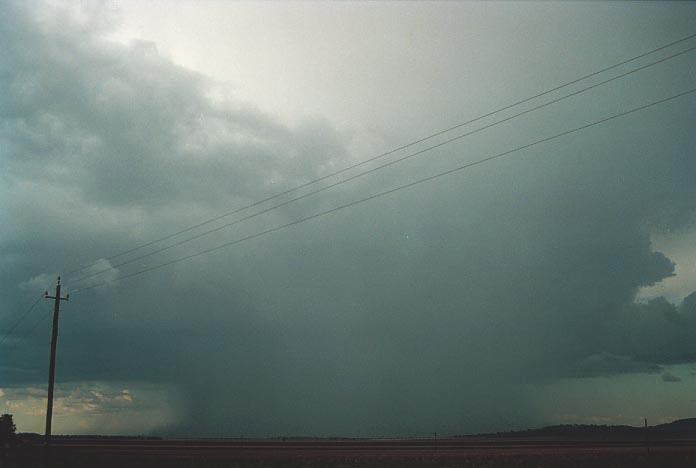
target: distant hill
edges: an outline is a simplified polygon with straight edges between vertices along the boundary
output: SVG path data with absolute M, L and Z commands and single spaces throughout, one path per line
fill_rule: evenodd
M 482 436 L 491 437 L 587 437 L 628 436 L 632 437 L 649 435 L 654 436 L 673 436 L 678 435 L 691 436 L 696 435 L 696 417 L 678 420 L 668 423 L 645 427 L 639 426 L 617 425 L 590 425 L 584 424 L 556 425 L 524 430 L 460 436 L 454 437 L 478 437 Z
M 665 433 L 673 433 L 696 434 L 696 418 L 689 418 L 677 420 L 672 422 L 651 427 L 649 429 Z

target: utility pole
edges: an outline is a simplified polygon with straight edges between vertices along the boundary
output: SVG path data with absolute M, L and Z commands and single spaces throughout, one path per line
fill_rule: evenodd
M 50 355 L 48 391 L 46 419 L 45 432 L 45 442 L 47 446 L 51 444 L 51 431 L 53 404 L 56 354 L 56 350 L 58 335 L 58 323 L 59 317 L 60 301 L 65 300 L 69 300 L 69 294 L 65 297 L 61 297 L 61 288 L 60 277 L 58 277 L 55 292 L 55 296 L 49 296 L 46 290 L 44 297 L 48 299 L 54 299 L 54 307 L 52 327 L 52 333 Z

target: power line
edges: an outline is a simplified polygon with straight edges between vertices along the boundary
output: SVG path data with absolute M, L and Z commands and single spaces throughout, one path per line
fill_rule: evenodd
M 683 55 L 696 49 L 695 46 L 634 69 L 560 97 L 476 129 L 453 137 L 436 144 L 346 178 L 291 199 L 234 221 L 203 232 L 158 249 L 114 265 L 93 273 L 84 275 L 76 279 L 76 283 L 92 278 L 113 270 L 121 266 L 127 265 L 205 236 L 248 220 L 340 185 L 350 182 L 364 176 L 443 146 L 514 119 L 593 89 L 645 69 Z
M 51 316 L 51 311 L 50 307 L 51 305 L 52 304 L 48 303 L 48 314 L 44 315 L 40 315 L 38 319 L 33 323 L 31 327 L 28 328 L 26 333 L 25 333 L 24 337 L 27 338 L 32 335 L 35 330 L 39 324 L 46 320 L 48 320 Z
M 177 263 L 250 240 L 317 218 L 378 198 L 427 182 L 482 164 L 489 161 L 505 157 L 516 152 L 592 127 L 633 113 L 638 112 L 687 95 L 696 92 L 696 87 L 692 89 L 616 114 L 595 121 L 515 148 L 430 176 L 384 191 L 318 213 L 269 229 L 214 247 L 197 252 L 148 268 L 118 277 L 117 280 L 129 278 Z M 75 290 L 74 293 L 92 289 L 108 283 L 103 282 Z
M 111 260 L 174 237 L 240 212 L 288 194 L 340 174 L 400 151 L 480 120 L 502 111 L 512 108 L 584 80 L 634 61 L 696 37 L 696 33 L 687 36 L 601 69 L 585 75 L 529 97 L 520 100 L 469 120 L 431 134 L 339 170 L 249 204 L 206 220 L 202 222 L 113 255 L 105 258 Z M 83 271 L 94 264 L 93 262 L 88 265 L 68 272 L 66 276 Z
M 25 340 L 31 336 L 32 336 L 38 325 L 50 318 L 50 303 L 49 306 L 49 314 L 45 315 L 39 315 L 38 317 L 20 338 L 20 340 Z M 13 343 L 4 353 L 12 353 L 17 346 L 17 343 Z
M 0 340 L 0 345 L 2 345 L 14 332 L 17 328 L 31 312 L 34 308 L 44 296 L 43 292 L 37 299 L 25 312 L 21 314 L 19 318 L 4 336 Z

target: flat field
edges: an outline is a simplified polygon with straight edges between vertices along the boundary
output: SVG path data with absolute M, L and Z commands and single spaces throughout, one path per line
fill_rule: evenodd
M 696 467 L 696 439 L 664 439 L 647 441 L 643 439 L 561 438 L 490 438 L 466 437 L 462 438 L 434 439 L 279 439 L 161 440 L 68 438 L 55 440 L 48 455 L 40 444 L 8 455 L 3 464 L 9 468 L 47 465 L 58 467 L 157 467 L 161 466 L 184 467 L 361 467 L 533 467 Z

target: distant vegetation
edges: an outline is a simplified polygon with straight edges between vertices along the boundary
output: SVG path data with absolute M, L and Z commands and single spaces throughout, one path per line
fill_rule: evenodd
M 11 414 L 2 414 L 0 417 L 0 448 L 5 449 L 14 446 L 16 442 L 16 427 L 13 421 L 13 418 Z

